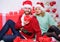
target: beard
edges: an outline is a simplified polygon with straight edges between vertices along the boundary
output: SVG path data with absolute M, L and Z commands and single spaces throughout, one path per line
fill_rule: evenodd
M 23 12 L 27 15 L 28 15 L 32 12 L 28 11 Z

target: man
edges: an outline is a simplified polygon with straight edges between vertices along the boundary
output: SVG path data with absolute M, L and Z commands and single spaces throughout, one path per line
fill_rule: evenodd
M 30 39 L 34 37 L 35 33 L 38 39 L 38 37 L 41 36 L 41 31 L 39 26 L 39 24 L 36 18 L 31 14 L 31 9 L 32 9 L 32 2 L 31 1 L 25 1 L 25 2 L 23 2 L 23 4 L 24 6 L 23 6 L 24 14 L 19 17 L 18 21 L 15 26 L 16 26 L 16 29 L 21 29 L 22 28 L 22 32 L 21 33 L 22 33 L 22 35 L 24 35 L 25 38 L 27 38 L 27 39 L 30 38 Z M 26 30 L 28 30 L 26 31 Z M 27 32 L 27 31 L 29 31 Z M 29 32 L 29 33 L 28 33 Z
M 1 40 L 3 36 L 3 39 L 7 42 L 14 42 L 12 41 L 16 36 L 20 36 L 20 38 L 21 38 L 25 39 L 23 38 L 28 39 L 32 39 L 36 34 L 36 38 L 38 41 L 38 39 L 41 35 L 41 31 L 37 20 L 36 17 L 34 17 L 31 13 L 32 6 L 32 2 L 30 1 L 25 1 L 24 0 L 23 5 L 24 14 L 20 15 L 20 16 L 17 23 L 15 23 L 11 20 L 8 20 L 4 26 L 3 27 L 1 31 L 0 32 L 0 38 Z M 4 36 L 6 32 L 7 32 L 10 27 L 13 33 L 13 35 Z M 20 30 L 22 32 L 18 33 L 20 32 L 16 30 Z M 16 29 L 15 30 L 15 28 L 16 28 Z

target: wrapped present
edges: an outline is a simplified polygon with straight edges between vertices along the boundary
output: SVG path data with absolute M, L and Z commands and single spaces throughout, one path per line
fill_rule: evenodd
M 34 42 L 34 40 L 30 39 L 21 39 L 21 38 L 17 36 L 13 41 L 14 42 Z
M 21 41 L 20 37 L 17 36 L 14 40 L 13 42 L 20 42 Z
M 46 36 L 45 34 L 44 36 L 43 36 L 39 38 L 39 42 L 51 42 L 53 40 L 51 38 Z

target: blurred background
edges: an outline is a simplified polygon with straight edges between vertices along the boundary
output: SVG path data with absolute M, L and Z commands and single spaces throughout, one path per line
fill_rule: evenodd
M 12 14 L 14 15 L 15 14 L 19 14 L 20 12 L 20 15 L 22 11 L 21 10 L 22 2 L 26 0 L 0 0 L 0 24 L 3 24 L 1 25 L 0 26 L 0 27 L 3 26 L 7 19 L 8 20 L 7 18 L 9 17 L 9 14 L 13 15 Z M 60 9 L 60 0 L 31 0 L 33 4 L 33 8 L 35 6 L 36 2 L 39 2 L 37 1 L 44 3 L 44 5 L 47 13 L 48 11 L 52 16 L 53 17 L 57 20 L 59 20 L 56 22 L 59 22 L 60 20 L 59 21 L 60 15 L 60 11 L 59 13 Z M 2 15 L 2 16 L 1 17 L 1 15 Z M 15 15 L 15 17 L 16 17 L 16 16 Z M 14 17 L 13 16 L 13 18 L 14 18 Z M 14 21 L 15 21 L 15 20 L 14 19 Z

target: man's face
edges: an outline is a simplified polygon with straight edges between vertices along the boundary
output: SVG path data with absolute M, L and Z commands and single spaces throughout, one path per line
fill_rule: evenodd
M 26 15 L 30 14 L 31 10 L 31 8 L 24 7 L 26 8 L 22 9 L 24 10 L 25 14 L 28 14 Z
M 43 11 L 39 8 L 41 7 L 36 7 L 35 9 L 35 13 L 38 14 L 39 14 Z

